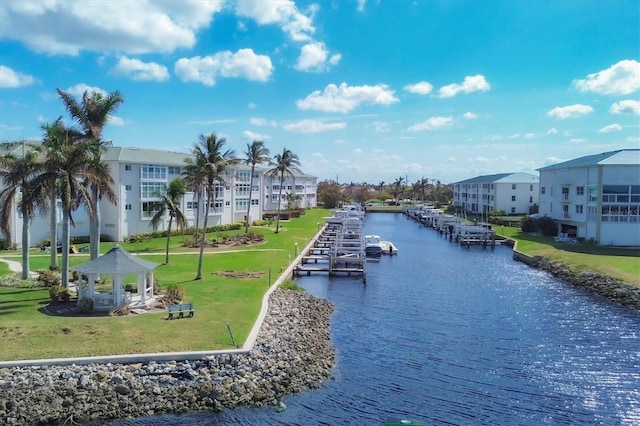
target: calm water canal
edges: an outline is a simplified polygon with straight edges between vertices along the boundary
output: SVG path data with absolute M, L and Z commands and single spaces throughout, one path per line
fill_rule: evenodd
M 354 278 L 328 278 L 324 274 L 302 278 L 297 281 L 313 294 L 330 300 L 336 306 L 330 333 L 338 352 L 335 378 L 318 389 L 284 399 L 288 409 L 278 414 L 273 408 L 232 410 L 219 414 L 197 414 L 115 422 L 122 425 L 163 424 L 381 425 L 390 417 L 410 418 L 431 425 L 535 425 L 640 424 L 640 312 L 613 304 L 556 280 L 549 275 L 512 260 L 511 248 L 499 246 L 492 250 L 479 247 L 463 248 L 401 214 L 370 213 L 365 220 L 365 231 L 395 242 L 400 254 L 368 265 L 367 285 Z

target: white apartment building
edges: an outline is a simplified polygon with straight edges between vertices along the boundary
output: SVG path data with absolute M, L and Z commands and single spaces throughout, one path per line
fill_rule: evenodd
M 640 246 L 640 149 L 625 149 L 582 157 L 538 169 L 540 173 L 540 202 L 539 213 L 555 219 L 559 225 L 558 232 L 574 238 L 582 238 L 594 241 L 601 245 L 624 246 Z
M 538 204 L 539 177 L 526 173 L 504 173 L 499 174 L 479 176 L 454 183 L 453 204 L 464 211 L 479 214 L 486 214 L 491 211 L 502 210 L 509 214 L 529 214 L 532 207 Z
M 104 199 L 100 202 L 101 222 L 101 234 L 106 235 L 113 241 L 122 241 L 132 234 L 153 231 L 150 222 L 158 207 L 154 192 L 165 190 L 171 180 L 181 177 L 184 161 L 190 154 L 158 150 L 128 147 L 110 147 L 102 156 L 103 162 L 107 164 L 114 181 L 113 188 L 117 198 L 117 205 Z M 251 205 L 249 213 L 250 221 L 261 219 L 268 213 L 276 211 L 280 202 L 281 212 L 285 212 L 289 206 L 288 198 L 293 194 L 297 200 L 295 206 L 302 208 L 313 208 L 317 206 L 317 177 L 297 172 L 294 177 L 286 177 L 283 185 L 282 200 L 278 199 L 280 180 L 279 175 L 271 178 L 266 175 L 268 169 L 256 166 L 250 200 L 249 195 L 251 166 L 237 163 L 224 173 L 224 181 L 217 185 L 217 196 L 208 209 L 208 225 L 229 224 L 246 220 L 247 206 Z M 195 193 L 188 191 L 182 200 L 181 209 L 187 221 L 187 226 L 195 226 L 197 208 L 201 208 L 199 226 L 203 223 L 206 198 L 203 194 L 200 207 Z M 36 215 L 31 226 L 31 244 L 49 238 L 50 227 L 49 216 Z M 84 208 L 73 212 L 74 225 L 71 229 L 71 236 L 89 236 L 89 218 Z M 16 212 L 12 221 L 11 243 L 20 245 L 22 221 Z M 56 214 L 60 236 L 62 210 L 58 207 Z M 162 230 L 168 227 L 169 216 L 156 229 Z

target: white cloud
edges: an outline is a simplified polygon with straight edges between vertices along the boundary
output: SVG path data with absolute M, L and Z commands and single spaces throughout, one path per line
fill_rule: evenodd
M 373 127 L 376 132 L 387 132 L 391 130 L 388 123 L 383 121 L 375 121 L 366 126 L 367 127 Z
M 531 133 L 526 133 L 524 137 L 526 139 L 533 139 L 537 138 L 538 135 L 536 133 L 530 132 Z
M 467 112 L 463 114 L 463 118 L 470 120 L 473 120 L 478 118 L 478 115 L 471 112 Z
M 251 102 L 248 104 L 248 108 L 252 110 L 256 108 L 258 106 L 255 103 Z
M 8 67 L 0 65 L 0 88 L 14 88 L 28 86 L 35 82 L 35 78 L 29 75 L 18 72 Z
M 273 66 L 268 56 L 255 54 L 252 49 L 241 49 L 234 53 L 227 51 L 220 52 L 213 55 L 202 57 L 198 56 L 190 58 L 181 58 L 175 64 L 175 73 L 181 80 L 199 82 L 208 86 L 216 85 L 216 77 L 233 78 L 244 78 L 253 81 L 267 81 L 273 71 Z
M 352 150 L 352 153 L 357 154 L 363 154 L 364 151 L 360 148 L 356 148 Z
M 552 135 L 558 134 L 558 130 L 555 128 L 550 128 L 547 132 L 547 134 Z
M 432 117 L 425 121 L 421 123 L 417 123 L 413 125 L 408 128 L 409 131 L 435 130 L 442 128 L 449 127 L 453 126 L 453 119 L 450 115 L 449 117 Z
M 327 112 L 338 112 L 345 113 L 349 112 L 363 104 L 388 105 L 399 101 L 394 95 L 394 91 L 388 89 L 388 85 L 380 84 L 373 86 L 366 85 L 362 86 L 349 86 L 343 82 L 339 87 L 334 84 L 329 84 L 322 92 L 318 90 L 313 92 L 304 99 L 296 101 L 297 108 L 304 110 L 315 110 Z
M 580 104 L 571 105 L 562 107 L 555 107 L 548 112 L 547 115 L 548 116 L 555 119 L 561 119 L 574 118 L 589 114 L 589 113 L 593 112 L 593 108 L 591 106 Z
M 312 6 L 308 11 L 311 16 L 307 16 L 298 10 L 295 4 L 292 0 L 239 0 L 236 5 L 236 11 L 238 15 L 252 19 L 260 25 L 266 25 L 275 24 L 280 25 L 283 31 L 288 34 L 291 39 L 295 41 L 307 41 L 311 39 L 310 35 L 316 31 L 313 25 L 312 18 L 317 6 Z
M 613 114 L 623 114 L 640 115 L 640 102 L 635 100 L 623 100 L 615 103 L 611 106 L 609 111 Z
M 521 135 L 518 133 L 514 133 L 516 134 L 512 134 L 508 136 L 507 135 L 507 139 L 519 139 Z
M 245 139 L 254 141 L 255 140 L 263 141 L 272 139 L 271 138 L 271 137 L 265 134 L 256 133 L 248 130 L 243 132 L 243 138 Z
M 426 95 L 431 93 L 433 89 L 433 87 L 429 82 L 425 81 L 422 81 L 414 84 L 411 84 L 407 85 L 403 88 L 407 91 L 418 94 L 422 95 Z
M 250 124 L 257 126 L 268 126 L 273 127 L 277 125 L 278 124 L 274 121 L 265 119 L 265 118 L 252 117 L 250 120 Z
M 328 70 L 329 65 L 336 65 L 341 59 L 341 54 L 334 54 L 329 59 L 329 52 L 323 42 L 312 42 L 302 46 L 301 53 L 295 66 L 296 69 L 303 71 L 314 71 L 319 72 Z
M 169 79 L 169 74 L 167 69 L 165 66 L 152 62 L 145 63 L 138 59 L 132 59 L 122 55 L 119 60 L 117 65 L 110 71 L 114 74 L 128 77 L 136 81 L 164 81 Z
M 366 2 L 366 0 L 357 0 L 357 10 L 360 12 L 364 11 Z
M 569 140 L 569 143 L 575 144 L 579 144 L 586 143 L 587 141 L 586 139 L 582 138 L 574 138 Z
M 0 38 L 7 38 L 20 41 L 36 52 L 54 55 L 78 55 L 81 51 L 120 52 L 135 54 L 154 52 L 172 52 L 178 48 L 189 48 L 195 45 L 197 31 L 209 25 L 215 13 L 222 9 L 223 0 L 208 1 L 160 2 L 138 1 L 80 1 L 49 0 L 45 1 L 0 1 L 0 14 L 2 21 L 0 28 Z
M 592 92 L 609 95 L 626 95 L 640 89 L 640 62 L 633 60 L 622 60 L 609 68 L 596 73 L 590 74 L 584 79 L 574 80 L 572 84 L 577 89 L 582 92 Z
M 65 90 L 64 91 L 76 97 L 82 97 L 86 91 L 90 94 L 94 92 L 102 95 L 103 97 L 108 95 L 107 91 L 104 90 L 98 87 L 92 86 L 87 85 L 83 83 L 79 83 Z
M 342 129 L 346 127 L 346 123 L 342 122 L 330 123 L 326 123 L 321 121 L 313 120 L 302 120 L 297 122 L 288 124 L 284 126 L 284 129 L 288 131 L 306 133 L 314 133 L 326 131 L 337 130 Z
M 126 122 L 123 118 L 116 116 L 114 116 L 110 115 L 108 118 L 108 122 L 111 126 L 112 125 L 120 127 L 125 125 L 127 123 Z
M 438 96 L 442 98 L 447 98 L 455 96 L 460 93 L 469 93 L 479 91 L 484 92 L 490 90 L 490 84 L 488 83 L 483 75 L 478 74 L 478 75 L 465 77 L 462 84 L 453 83 L 442 87 L 438 90 Z
M 598 133 L 607 133 L 620 131 L 623 129 L 622 128 L 619 124 L 615 123 L 610 125 L 609 125 L 602 128 L 598 130 Z

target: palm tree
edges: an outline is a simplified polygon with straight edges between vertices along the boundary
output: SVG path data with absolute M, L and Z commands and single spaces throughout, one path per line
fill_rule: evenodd
M 394 189 L 394 196 L 395 200 L 398 204 L 399 201 L 399 198 L 398 198 L 401 191 L 401 187 L 403 182 L 404 182 L 404 177 L 398 177 L 392 184 L 392 185 Z
M 36 184 L 46 186 L 56 181 L 62 206 L 62 256 L 61 275 L 62 287 L 68 287 L 68 281 L 70 236 L 70 227 L 73 223 L 72 213 L 82 204 L 86 205 L 89 215 L 93 215 L 90 190 L 84 184 L 84 180 L 97 181 L 101 178 L 101 171 L 92 167 L 93 154 L 96 149 L 97 142 L 85 139 L 77 140 L 68 137 L 63 140 L 45 140 L 43 144 L 46 151 L 45 161 L 47 166 L 45 172 L 41 174 L 35 179 Z M 77 133 L 73 130 L 68 133 Z M 53 246 L 51 250 L 57 250 Z
M 183 176 L 183 182 L 185 183 L 186 189 L 194 193 L 196 197 L 196 213 L 194 231 L 194 240 L 198 242 L 199 220 L 203 205 L 202 201 L 202 197 L 205 187 L 204 173 L 202 171 L 200 166 L 191 158 L 187 158 L 185 161 L 185 165 L 182 169 L 181 175 Z
M 194 159 L 190 158 L 186 158 L 187 167 L 192 167 L 199 177 L 198 180 L 203 182 L 207 197 L 203 227 L 203 231 L 201 236 L 200 251 L 197 274 L 195 280 L 202 280 L 202 266 L 207 227 L 208 223 L 209 209 L 212 203 L 217 197 L 217 187 L 216 183 L 220 183 L 224 182 L 224 173 L 228 166 L 236 163 L 235 154 L 234 150 L 229 150 L 223 151 L 226 140 L 224 137 L 219 137 L 214 133 L 207 135 L 200 135 L 198 143 L 194 145 L 192 152 Z
M 95 142 L 92 152 L 94 165 L 101 164 L 101 153 L 111 144 L 101 139 L 103 129 L 109 118 L 124 100 L 120 92 L 116 91 L 105 96 L 98 92 L 84 92 L 81 103 L 77 102 L 69 93 L 56 89 L 68 112 L 81 128 L 84 133 L 85 137 Z M 92 195 L 90 201 L 93 213 L 90 217 L 90 233 L 91 259 L 97 258 L 100 251 L 100 217 L 99 200 L 106 195 L 115 205 L 116 199 L 114 193 L 103 192 L 111 186 L 105 185 L 104 179 L 94 182 L 90 182 Z
M 177 227 L 182 228 L 186 222 L 185 216 L 180 208 L 181 199 L 186 194 L 186 188 L 183 182 L 179 177 L 170 182 L 168 187 L 165 193 L 156 192 L 154 196 L 159 199 L 159 209 L 152 218 L 150 224 L 156 229 L 168 212 L 169 220 L 167 228 L 166 255 L 165 264 L 169 264 L 169 248 L 173 219 L 175 218 Z
M 50 212 L 50 246 L 52 249 L 50 253 L 50 261 L 49 270 L 58 270 L 58 263 L 57 249 L 58 244 L 57 237 L 57 223 L 58 219 L 57 210 L 57 203 L 59 196 L 59 187 L 60 183 L 57 166 L 53 163 L 45 161 L 45 169 L 49 170 L 48 176 L 49 180 L 41 184 L 48 186 L 48 191 L 47 198 L 50 204 L 49 208 Z M 65 127 L 61 116 L 52 124 L 44 124 L 40 127 L 44 132 L 44 137 L 41 149 L 42 149 L 45 160 L 57 151 L 61 150 L 70 143 L 74 143 L 83 140 L 83 135 L 78 131 L 74 129 Z
M 250 222 L 250 217 L 251 201 L 253 182 L 254 173 L 256 165 L 271 162 L 269 149 L 264 146 L 264 142 L 255 140 L 251 144 L 247 144 L 247 151 L 245 151 L 245 158 L 243 162 L 248 165 L 251 165 L 251 169 L 249 193 L 245 229 L 245 233 L 248 233 Z
M 278 201 L 277 210 L 277 215 L 276 217 L 277 221 L 275 233 L 279 233 L 280 209 L 282 196 L 282 192 L 285 176 L 289 176 L 293 177 L 295 172 L 301 173 L 299 168 L 300 164 L 298 156 L 285 147 L 281 154 L 276 154 L 273 159 L 273 163 L 275 166 L 271 169 L 267 171 L 267 176 L 274 178 L 279 176 L 280 180 Z
M 26 280 L 29 276 L 30 223 L 35 214 L 36 208 L 46 212 L 47 205 L 44 201 L 45 188 L 34 183 L 34 179 L 42 168 L 42 164 L 39 160 L 39 153 L 35 150 L 29 150 L 22 156 L 15 156 L 10 154 L 0 157 L 0 177 L 5 187 L 0 193 L 0 228 L 11 242 L 10 220 L 14 207 L 14 201 L 19 193 L 21 198 L 18 204 L 19 211 L 22 217 L 22 272 L 21 279 Z

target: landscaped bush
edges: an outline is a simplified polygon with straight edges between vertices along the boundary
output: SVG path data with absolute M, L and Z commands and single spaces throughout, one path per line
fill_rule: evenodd
M 255 226 L 269 226 L 270 222 L 270 221 L 262 219 L 258 219 L 258 220 L 253 221 L 252 225 Z
M 56 285 L 61 285 L 61 275 L 60 271 L 45 270 L 43 271 L 39 271 L 39 275 L 38 280 L 41 281 L 44 287 L 50 287 Z
M 31 279 L 26 280 L 22 280 L 20 273 L 15 274 L 11 274 L 0 276 L 0 287 L 23 288 L 35 288 L 42 287 L 42 283 L 39 281 Z
M 166 289 L 164 293 L 163 300 L 166 305 L 179 303 L 183 300 L 185 292 L 183 287 L 179 285 L 175 284 L 171 284 L 166 287 Z
M 556 236 L 558 231 L 558 227 L 555 220 L 547 216 L 540 218 L 532 218 L 529 216 L 523 216 L 520 226 L 523 232 L 534 233 L 539 233 L 545 236 Z
M 129 284 L 127 284 L 124 286 L 124 290 L 130 293 L 137 293 L 137 285 Z
M 52 302 L 68 302 L 70 299 L 70 294 L 68 288 L 63 287 L 59 285 L 54 285 L 49 288 L 49 292 L 50 298 Z
M 87 297 L 79 300 L 78 303 L 77 308 L 79 313 L 85 314 L 92 313 L 94 310 L 94 303 L 93 299 Z

